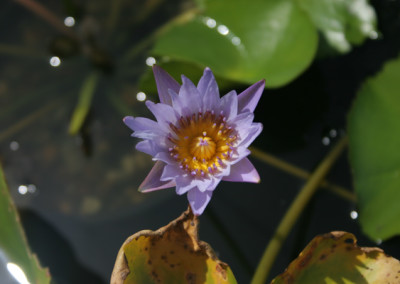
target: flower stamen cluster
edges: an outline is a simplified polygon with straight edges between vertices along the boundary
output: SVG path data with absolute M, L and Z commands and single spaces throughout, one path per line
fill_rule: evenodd
M 214 174 L 226 166 L 225 164 L 232 156 L 237 139 L 237 135 L 233 127 L 226 123 L 227 119 L 222 110 L 217 116 L 213 110 L 208 110 L 205 112 L 199 112 L 190 116 L 185 117 L 181 116 L 177 125 L 169 124 L 172 132 L 167 139 L 173 144 L 169 149 L 170 155 L 179 163 L 179 167 L 194 176 L 200 177 L 206 177 L 210 174 Z

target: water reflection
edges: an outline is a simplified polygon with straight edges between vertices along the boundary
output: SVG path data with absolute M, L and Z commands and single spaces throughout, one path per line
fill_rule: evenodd
M 8 264 L 7 262 L 7 269 L 12 276 L 21 284 L 30 284 L 24 272 L 17 264 L 9 262 Z
M 145 101 L 146 99 L 146 94 L 143 92 L 138 92 L 136 96 L 137 100 L 140 101 Z
M 149 57 L 147 58 L 146 59 L 146 65 L 150 66 L 150 67 L 154 65 L 156 63 L 156 59 L 153 57 Z
M 16 141 L 12 141 L 9 146 L 12 151 L 16 151 L 18 150 L 20 146 L 18 142 Z
M 330 138 L 325 136 L 326 137 L 323 137 L 321 141 L 323 145 L 327 146 L 330 145 L 331 141 L 330 142 Z
M 56 56 L 54 56 L 50 58 L 49 62 L 52 67 L 56 67 L 60 66 L 61 62 L 60 58 Z
M 356 220 L 358 217 L 358 212 L 354 210 L 353 209 L 350 213 L 350 215 L 351 219 Z
M 75 19 L 73 17 L 69 16 L 65 18 L 64 21 L 65 26 L 69 27 L 73 27 L 75 24 Z
M 224 25 L 220 25 L 217 27 L 217 31 L 222 35 L 228 35 L 229 31 L 229 29 Z
M 24 195 L 28 193 L 32 193 L 31 194 L 35 193 L 37 188 L 36 187 L 34 184 L 30 184 L 28 185 L 20 185 L 18 188 L 18 193 L 22 195 Z

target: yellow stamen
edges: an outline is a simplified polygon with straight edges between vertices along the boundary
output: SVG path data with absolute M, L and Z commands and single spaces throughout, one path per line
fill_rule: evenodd
M 200 113 L 185 117 L 180 118 L 177 125 L 170 125 L 171 130 L 175 133 L 174 138 L 169 138 L 173 144 L 170 150 L 171 156 L 175 158 L 180 164 L 182 169 L 194 176 L 203 176 L 217 172 L 222 167 L 224 167 L 224 161 L 229 160 L 233 152 L 232 147 L 235 143 L 237 139 L 237 133 L 230 127 L 226 123 L 226 118 L 221 115 L 217 116 L 210 110 L 205 113 Z

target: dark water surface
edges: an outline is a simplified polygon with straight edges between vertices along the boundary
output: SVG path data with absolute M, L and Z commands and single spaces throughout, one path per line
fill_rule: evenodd
M 121 1 L 122 13 L 113 21 L 111 1 L 40 1 L 62 19 L 72 15 L 75 19 L 75 38 L 54 27 L 40 17 L 13 1 L 2 2 L 0 12 L 0 157 L 12 195 L 19 209 L 28 240 L 43 265 L 48 267 L 57 283 L 108 283 L 119 247 L 128 236 L 142 229 L 157 229 L 181 214 L 187 207 L 186 196 L 176 196 L 173 189 L 147 194 L 137 193 L 137 187 L 152 166 L 151 157 L 133 150 L 135 142 L 121 119 L 125 115 L 149 115 L 142 102 L 137 99 L 137 79 L 150 67 L 146 66 L 147 50 L 141 50 L 134 59 L 126 63 L 121 59 L 135 44 L 144 40 L 149 33 L 189 4 L 175 1 Z M 291 84 L 279 89 L 266 90 L 256 110 L 256 120 L 264 123 L 264 131 L 256 141 L 255 146 L 284 160 L 311 172 L 323 158 L 335 142 L 345 133 L 347 112 L 361 82 L 379 70 L 383 62 L 397 55 L 399 50 L 400 12 L 399 1 L 371 1 L 377 9 L 382 36 L 378 40 L 368 42 L 347 55 L 316 60 L 308 70 Z M 269 239 L 304 181 L 253 158 L 262 180 L 260 184 L 223 183 L 218 187 L 208 208 L 201 218 L 200 237 L 211 244 L 221 259 L 230 265 L 239 283 L 248 283 Z M 377 246 L 363 236 L 356 219 L 351 218 L 350 213 L 357 210 L 354 204 L 326 190 L 320 190 L 316 194 L 294 228 L 274 266 L 271 276 L 278 275 L 315 235 L 336 230 L 354 232 L 362 246 Z M 84 80 L 95 71 L 100 77 L 88 118 L 81 132 L 76 137 L 68 134 L 69 122 Z M 340 158 L 328 176 L 329 181 L 352 190 L 351 175 L 346 152 Z M 390 255 L 400 258 L 400 241 L 396 238 L 380 245 Z M 5 268 L 6 259 L 0 253 L 0 283 L 14 283 Z M 148 94 L 148 98 L 154 99 L 156 94 Z

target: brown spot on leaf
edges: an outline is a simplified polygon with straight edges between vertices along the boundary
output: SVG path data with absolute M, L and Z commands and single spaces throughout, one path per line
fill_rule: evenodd
M 350 244 L 354 244 L 354 240 L 351 238 L 346 238 L 344 241 L 345 243 Z
M 192 284 L 196 283 L 196 275 L 192 273 L 187 273 L 186 276 L 186 280 L 188 284 Z

